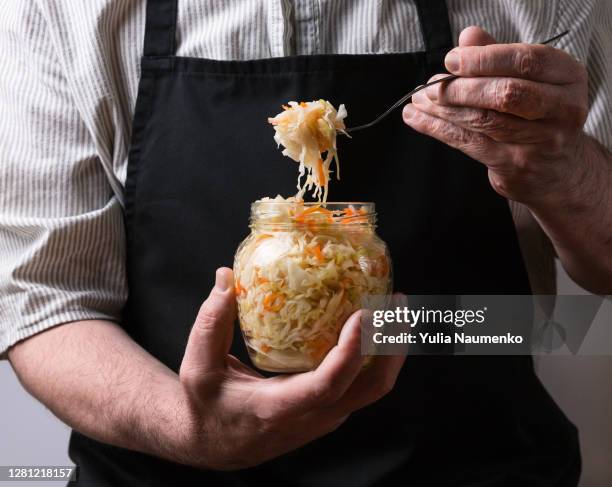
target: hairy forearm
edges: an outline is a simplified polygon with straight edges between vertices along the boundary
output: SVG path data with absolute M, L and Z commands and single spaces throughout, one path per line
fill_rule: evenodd
M 9 350 L 9 359 L 21 382 L 27 390 L 66 423 L 78 431 L 103 442 L 175 460 L 177 453 L 175 446 L 185 430 L 183 393 L 177 375 L 141 348 L 115 323 L 91 320 L 66 324 L 48 330 L 18 344 Z
M 584 134 L 577 157 L 576 170 L 561 186 L 564 191 L 547 195 L 543 200 L 533 204 L 528 204 L 532 212 L 550 238 L 565 269 L 574 280 L 586 289 L 597 294 L 612 294 L 612 154 L 596 140 Z

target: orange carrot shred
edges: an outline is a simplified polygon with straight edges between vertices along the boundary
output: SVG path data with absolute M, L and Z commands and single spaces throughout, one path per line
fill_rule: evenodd
M 246 294 L 247 290 L 242 285 L 239 279 L 237 279 L 235 285 L 235 292 L 236 296 L 239 296 L 243 294 L 243 293 Z
M 323 163 L 322 159 L 318 159 L 317 169 L 318 171 L 319 184 L 323 186 L 324 185 L 326 184 L 326 181 L 323 168 Z
M 260 234 L 256 237 L 256 241 L 258 242 L 265 239 L 270 238 L 273 236 L 269 234 Z
M 321 250 L 321 248 L 318 244 L 313 247 L 307 248 L 306 251 L 308 254 L 312 255 L 320 262 L 324 262 L 325 260 Z
M 263 306 L 265 310 L 273 312 L 278 312 L 282 307 L 284 303 L 285 299 L 283 295 L 275 292 L 272 292 L 267 294 L 264 298 L 263 302 Z

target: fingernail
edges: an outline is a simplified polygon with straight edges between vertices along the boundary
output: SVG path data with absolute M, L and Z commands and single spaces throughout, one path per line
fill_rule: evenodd
M 454 50 L 452 50 L 446 55 L 445 60 L 445 65 L 448 71 L 453 72 L 457 71 L 459 68 L 459 57 L 458 53 Z
M 217 269 L 216 274 L 215 286 L 219 291 L 223 292 L 230 288 L 232 284 L 229 273 L 224 270 L 225 269 L 219 268 L 221 269 Z
M 403 116 L 404 120 L 406 120 L 411 119 L 414 115 L 416 110 L 412 104 L 413 103 L 410 103 L 405 106 L 403 110 Z

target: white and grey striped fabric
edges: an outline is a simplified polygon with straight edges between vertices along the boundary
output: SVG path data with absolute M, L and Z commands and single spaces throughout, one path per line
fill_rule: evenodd
M 125 253 L 122 206 L 129 138 L 137 88 L 145 18 L 145 0 L 1 0 L 0 11 L 0 354 L 19 340 L 59 323 L 96 318 L 118 320 L 127 295 L 124 265 Z M 313 53 L 380 53 L 422 50 L 423 44 L 412 0 L 179 0 L 178 55 L 222 59 L 248 59 Z M 455 39 L 463 28 L 473 24 L 485 27 L 501 42 L 541 40 L 567 28 L 573 31 L 557 45 L 567 50 L 587 64 L 590 75 L 592 107 L 586 130 L 612 149 L 611 89 L 612 77 L 612 8 L 610 0 L 447 0 Z M 514 215 L 534 286 L 539 292 L 550 290 L 553 269 L 550 247 L 526 210 L 514 205 Z

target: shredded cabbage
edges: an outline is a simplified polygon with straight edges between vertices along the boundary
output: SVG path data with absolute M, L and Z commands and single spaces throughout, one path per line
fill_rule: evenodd
M 337 111 L 328 101 L 319 100 L 310 102 L 289 102 L 289 106 L 283 105 L 284 111 L 275 116 L 267 119 L 275 128 L 275 134 L 274 138 L 278 145 L 284 146 L 283 154 L 299 163 L 299 172 L 297 185 L 298 191 L 296 198 L 303 199 L 304 192 L 312 190 L 312 194 L 319 202 L 327 200 L 331 161 L 335 161 L 336 175 L 339 180 L 339 162 L 336 144 L 336 137 L 338 132 L 346 135 L 344 122 L 347 112 L 344 105 L 340 105 Z M 306 175 L 305 182 L 302 186 L 302 179 Z
M 274 200 L 262 199 L 263 216 L 237 252 L 234 268 L 236 275 L 236 289 L 241 325 L 247 344 L 253 353 L 256 365 L 267 370 L 308 370 L 316 367 L 327 353 L 337 342 L 340 330 L 348 316 L 362 306 L 361 297 L 368 295 L 381 295 L 389 292 L 390 278 L 390 264 L 384 243 L 375 235 L 372 225 L 364 225 L 361 209 L 351 206 L 341 212 L 332 212 L 321 206 L 306 206 L 294 198 L 287 200 L 278 197 Z M 343 221 L 349 225 L 333 225 Z M 291 204 L 277 204 L 286 200 Z

